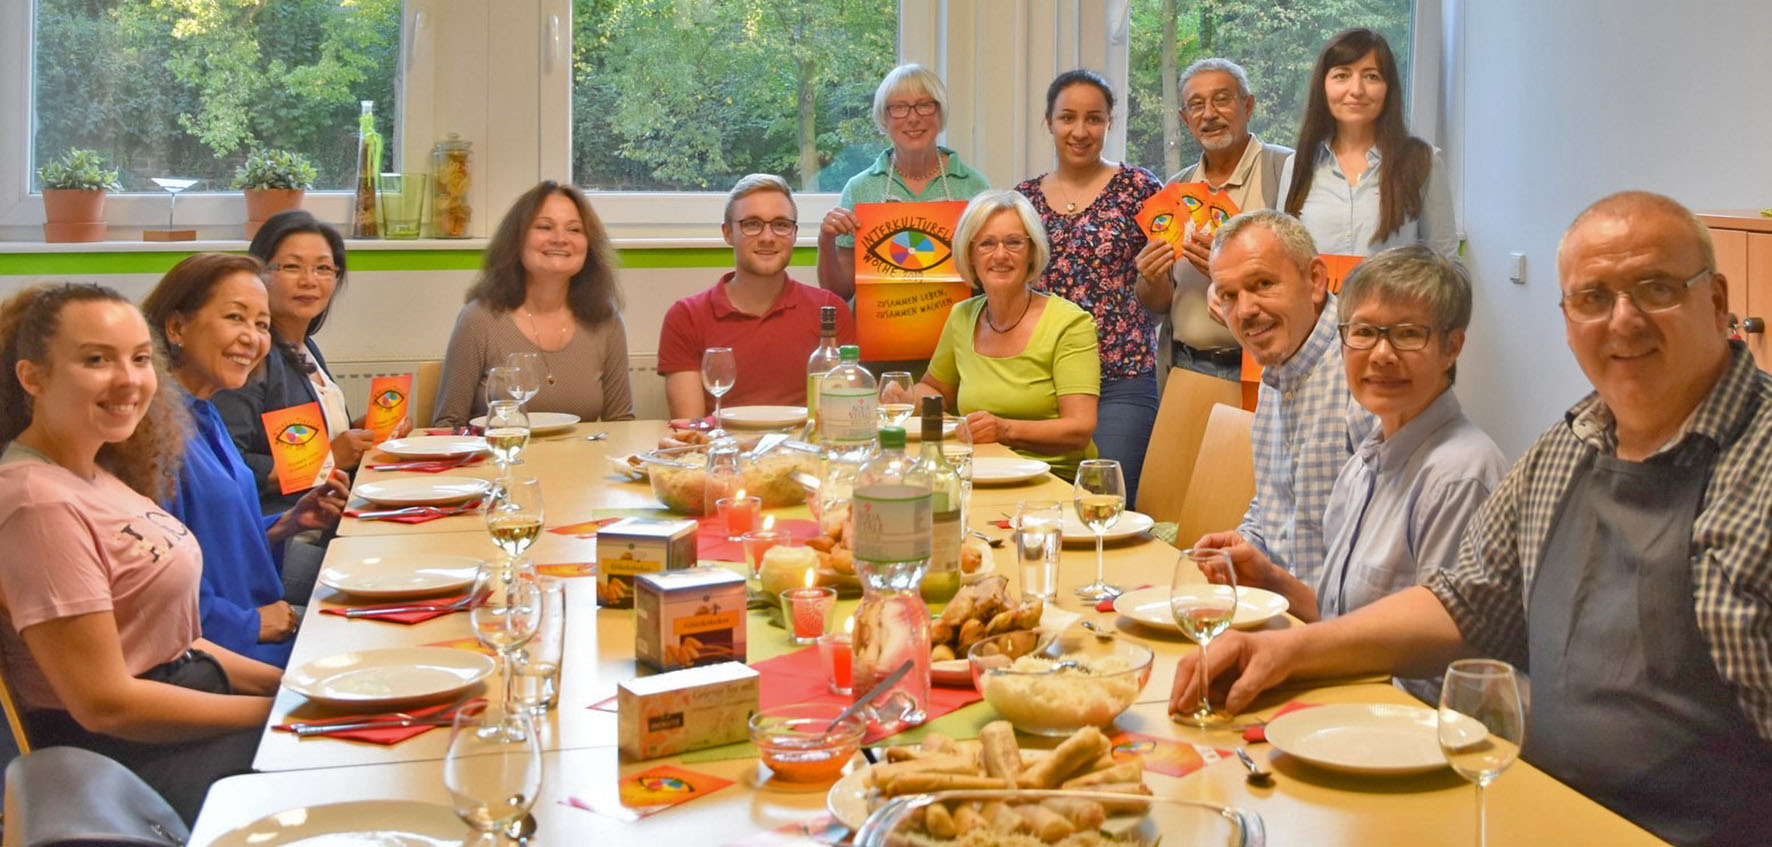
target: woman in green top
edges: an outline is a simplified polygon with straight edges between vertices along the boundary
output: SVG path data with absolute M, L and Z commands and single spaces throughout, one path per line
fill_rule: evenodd
M 859 225 L 853 210 L 856 203 L 964 201 L 990 188 L 987 178 L 965 165 L 954 151 L 936 144 L 946 122 L 947 92 L 941 78 L 921 64 L 901 65 L 888 73 L 875 92 L 872 113 L 875 124 L 892 144 L 868 167 L 846 182 L 837 206 L 824 216 L 819 231 L 818 284 L 846 299 L 855 297 L 854 236 Z
M 975 443 L 1001 442 L 1027 457 L 1048 461 L 1060 477 L 1073 477 L 1078 460 L 1096 455 L 1091 438 L 1096 425 L 1101 374 L 1096 325 L 1091 315 L 1064 298 L 1037 292 L 1032 287 L 1050 258 L 1049 242 L 1035 210 L 1024 196 L 1013 191 L 987 192 L 973 199 L 959 222 L 955 239 L 958 271 L 980 294 L 952 307 L 930 366 L 914 394 L 941 394 L 949 407 L 965 415 Z

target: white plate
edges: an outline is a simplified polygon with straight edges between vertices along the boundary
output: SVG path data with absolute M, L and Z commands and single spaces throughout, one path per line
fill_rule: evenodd
M 852 768 L 834 783 L 827 793 L 826 808 L 836 820 L 853 830 L 858 830 L 870 813 L 868 800 L 871 790 L 866 782 L 871 765 Z
M 469 833 L 450 807 L 416 801 L 372 800 L 294 808 L 265 817 L 220 836 L 211 842 L 211 847 L 383 847 L 457 847 Z
M 740 428 L 776 428 L 796 426 L 805 422 L 808 412 L 807 407 L 801 406 L 760 405 L 725 407 L 720 411 L 720 420 L 725 425 Z
M 376 446 L 380 450 L 404 458 L 435 459 L 460 458 L 487 451 L 487 443 L 483 437 L 475 436 L 423 436 L 393 439 L 384 442 Z
M 921 421 L 920 416 L 914 415 L 904 423 L 907 441 L 921 441 Z M 944 440 L 950 438 L 963 418 L 952 416 L 944 416 L 942 433 Z
M 1020 483 L 1037 479 L 1050 472 L 1050 465 L 1043 461 L 1024 458 L 994 457 L 976 457 L 972 458 L 972 478 L 974 483 L 987 485 Z
M 316 702 L 349 710 L 372 706 L 388 708 L 446 701 L 493 674 L 497 664 L 493 658 L 476 651 L 444 647 L 400 647 L 345 653 L 316 660 L 285 672 L 283 686 Z
M 1296 710 L 1270 720 L 1265 730 L 1268 741 L 1279 751 L 1324 768 L 1358 774 L 1395 775 L 1427 772 L 1448 766 L 1438 741 L 1436 710 L 1424 707 L 1389 704 L 1334 704 Z M 1488 734 L 1480 722 L 1460 714 L 1455 725 L 1461 747 L 1478 742 Z
M 479 559 L 463 556 L 407 553 L 395 553 L 327 566 L 318 574 L 318 582 L 336 590 L 364 598 L 391 599 L 425 596 L 464 590 L 473 585 L 483 562 Z
M 1154 525 L 1155 521 L 1147 515 L 1134 511 L 1124 511 L 1116 522 L 1105 531 L 1103 538 L 1107 543 L 1128 539 L 1146 532 Z M 1095 538 L 1094 533 L 1082 523 L 1076 512 L 1074 504 L 1065 511 L 1062 531 L 1062 543 L 1072 545 L 1093 545 Z
M 435 505 L 462 502 L 484 494 L 491 489 L 491 481 L 472 477 L 450 476 L 438 476 L 426 478 L 395 478 L 363 483 L 352 493 L 375 504 L 389 506 Z
M 1181 631 L 1174 620 L 1170 605 L 1170 588 L 1166 586 L 1154 586 L 1125 592 L 1114 601 L 1114 608 L 1117 613 L 1144 625 L 1175 632 Z M 1284 597 L 1264 589 L 1242 586 L 1238 588 L 1238 607 L 1231 625 L 1237 628 L 1250 628 L 1262 625 L 1270 619 L 1287 611 L 1289 603 Z
M 569 430 L 582 420 L 579 416 L 567 413 L 545 412 L 527 412 L 531 434 L 541 434 Z M 479 416 L 470 419 L 469 424 L 474 427 L 485 428 L 486 416 Z

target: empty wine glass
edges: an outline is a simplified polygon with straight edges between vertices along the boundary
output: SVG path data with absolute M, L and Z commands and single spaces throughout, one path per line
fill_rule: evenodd
M 1075 478 L 1073 492 L 1076 512 L 1081 521 L 1096 537 L 1097 571 L 1095 581 L 1074 590 L 1077 596 L 1095 602 L 1118 596 L 1122 592 L 1119 587 L 1106 583 L 1103 545 L 1106 531 L 1118 521 L 1126 500 L 1125 485 L 1120 462 L 1108 459 L 1089 459 L 1081 461 Z
M 1229 716 L 1213 709 L 1208 698 L 1208 651 L 1210 641 L 1228 628 L 1238 607 L 1234 572 L 1228 555 L 1223 550 L 1191 548 L 1180 551 L 1172 579 L 1170 594 L 1171 612 L 1182 632 L 1199 645 L 1198 669 L 1199 702 L 1193 712 L 1177 712 L 1172 716 L 1175 720 L 1204 728 L 1212 728 L 1228 723 Z
M 541 589 L 535 578 L 517 567 L 493 568 L 484 580 L 480 598 L 470 608 L 470 618 L 478 643 L 498 654 L 503 683 L 503 704 L 506 715 L 517 715 L 514 653 L 537 634 L 543 610 Z M 521 722 L 507 721 L 495 730 L 512 736 L 525 730 Z
M 496 483 L 487 498 L 484 519 L 488 532 L 495 544 L 513 561 L 520 556 L 536 539 L 543 524 L 545 513 L 539 481 L 533 477 L 504 477 Z
M 724 435 L 720 411 L 723 396 L 730 391 L 735 384 L 737 367 L 733 350 L 729 347 L 711 347 L 704 351 L 701 366 L 701 378 L 704 389 L 715 398 L 714 427 L 710 435 Z
M 539 742 L 530 716 L 491 705 L 474 715 L 460 710 L 454 721 L 444 762 L 443 779 L 456 815 L 479 834 L 475 845 L 501 845 L 515 842 L 510 833 L 534 806 L 541 787 L 542 767 Z
M 1437 735 L 1440 746 L 1452 769 L 1475 784 L 1477 792 L 1477 844 L 1481 847 L 1486 844 L 1485 788 L 1518 758 L 1524 731 L 1524 716 L 1515 671 L 1507 662 L 1488 659 L 1464 659 L 1452 663 L 1444 676 L 1437 720 Z
M 520 457 L 530 437 L 529 419 L 515 400 L 498 400 L 489 404 L 484 427 L 484 437 L 500 468 L 501 475 L 508 473 L 511 465 L 522 464 Z
M 490 368 L 486 372 L 485 399 L 488 407 L 495 402 L 507 400 L 516 400 L 517 390 L 514 386 L 518 383 L 520 378 L 513 368 L 501 365 Z
M 912 373 L 904 371 L 888 371 L 881 375 L 877 392 L 880 426 L 902 427 L 914 410 L 914 403 L 912 394 L 913 382 Z
M 508 394 L 521 405 L 526 403 L 538 393 L 542 385 L 546 368 L 541 354 L 537 352 L 514 352 L 507 355 L 505 365 L 515 371 L 515 380 L 506 386 Z

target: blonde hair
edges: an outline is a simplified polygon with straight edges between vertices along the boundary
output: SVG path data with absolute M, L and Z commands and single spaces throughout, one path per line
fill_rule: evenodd
M 1032 264 L 1029 282 L 1039 278 L 1050 260 L 1050 243 L 1040 218 L 1026 197 L 1013 190 L 986 191 L 975 196 L 965 209 L 956 228 L 953 246 L 957 269 L 962 279 L 977 291 L 981 289 L 974 266 L 971 243 L 988 220 L 1000 211 L 1014 211 L 1031 240 Z
M 729 191 L 723 212 L 723 222 L 731 222 L 732 209 L 738 200 L 755 193 L 770 191 L 777 192 L 787 198 L 797 219 L 798 211 L 791 188 L 785 180 L 778 175 L 763 173 L 753 173 L 740 178 Z

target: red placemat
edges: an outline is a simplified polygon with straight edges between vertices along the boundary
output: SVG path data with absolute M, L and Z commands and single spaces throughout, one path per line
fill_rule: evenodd
M 816 647 L 806 648 L 750 664 L 762 675 L 759 681 L 759 710 L 797 703 L 822 702 L 845 706 L 854 701 L 851 696 L 831 693 Z M 981 699 L 978 692 L 971 688 L 931 687 L 927 719 L 933 720 Z M 872 743 L 885 735 L 871 732 L 862 743 Z
M 450 703 L 398 713 L 382 713 L 360 714 L 317 720 L 297 721 L 306 724 L 348 724 L 381 720 L 393 722 L 405 718 L 419 719 L 452 720 L 458 711 L 475 714 L 485 707 L 487 701 L 481 697 L 458 704 Z M 424 724 L 415 726 L 385 727 L 322 733 L 325 737 L 362 741 L 385 745 L 391 745 L 425 733 L 444 724 Z M 293 721 L 272 726 L 274 730 L 294 732 Z
M 1095 607 L 1096 610 L 1102 612 L 1109 612 L 1114 611 L 1114 603 L 1118 596 L 1117 594 L 1106 598 L 1098 602 Z M 1126 591 L 1138 590 L 1153 587 L 1147 584 L 1130 589 L 1126 589 Z
M 424 610 L 386 614 L 374 613 L 378 609 L 390 609 L 418 605 L 431 605 L 442 606 L 452 604 L 465 599 L 467 595 L 454 595 L 400 603 L 390 603 L 367 606 L 329 606 L 321 609 L 321 614 L 345 616 L 348 611 L 365 610 L 372 613 L 356 615 L 353 619 L 386 621 L 407 624 L 416 624 L 433 618 L 466 610 L 466 606 L 459 609 Z
M 1244 730 L 1243 737 L 1245 741 L 1253 743 L 1267 741 L 1265 733 L 1267 723 L 1287 713 L 1316 706 L 1322 704 L 1309 703 L 1298 701 L 1291 701 L 1286 704 L 1276 711 L 1268 720 L 1257 726 L 1250 727 Z

